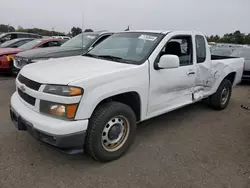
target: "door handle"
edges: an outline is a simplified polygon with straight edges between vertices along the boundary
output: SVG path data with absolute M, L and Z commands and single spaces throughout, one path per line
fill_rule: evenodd
M 190 71 L 186 73 L 188 74 L 186 75 L 195 75 L 195 71 Z

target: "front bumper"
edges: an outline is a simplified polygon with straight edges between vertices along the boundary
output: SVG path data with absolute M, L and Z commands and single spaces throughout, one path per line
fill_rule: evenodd
M 27 131 L 35 138 L 48 144 L 65 153 L 72 154 L 82 152 L 85 139 L 88 122 L 88 120 L 71 121 L 67 121 L 54 118 L 46 116 L 34 111 L 25 105 L 21 100 L 15 92 L 11 98 L 10 113 L 11 119 L 17 128 L 18 130 Z

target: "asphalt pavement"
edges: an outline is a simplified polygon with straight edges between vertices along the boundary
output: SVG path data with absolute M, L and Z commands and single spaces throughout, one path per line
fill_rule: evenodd
M 140 124 L 138 128 L 136 141 L 129 151 L 121 158 L 115 161 L 108 163 L 101 163 L 94 161 L 86 154 L 74 155 L 74 156 L 63 154 L 37 141 L 26 132 L 20 132 L 16 130 L 9 117 L 9 102 L 11 95 L 15 90 L 14 79 L 9 77 L 0 77 L 0 188 L 86 188 L 90 187 L 97 188 L 101 187 L 112 188 L 132 187 L 181 188 L 250 188 L 250 111 L 242 108 L 241 105 L 250 105 L 250 85 L 241 85 L 236 87 L 233 92 L 232 98 L 227 109 L 223 111 L 217 111 L 213 110 L 201 103 L 192 105 L 144 122 Z

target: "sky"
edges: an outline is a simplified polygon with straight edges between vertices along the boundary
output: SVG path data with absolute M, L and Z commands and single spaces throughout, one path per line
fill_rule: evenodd
M 72 0 L 68 1 L 64 0 L 1 0 L 0 11 L 0 24 L 9 24 L 17 28 L 19 25 L 25 28 L 31 28 L 35 27 L 50 30 L 65 32 L 69 32 L 73 26 L 88 28 L 95 30 L 125 30 L 129 24 L 131 30 L 139 30 L 143 29 L 154 30 L 193 30 L 200 31 L 207 35 L 217 34 L 221 35 L 239 30 L 245 33 L 250 33 L 250 13 L 249 9 L 250 5 L 250 0 L 122 0 Z

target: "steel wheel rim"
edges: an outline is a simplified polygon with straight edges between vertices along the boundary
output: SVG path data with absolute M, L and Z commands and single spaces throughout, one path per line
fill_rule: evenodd
M 228 99 L 229 95 L 229 88 L 225 86 L 222 91 L 221 94 L 221 104 L 224 105 L 225 105 Z
M 127 139 L 129 134 L 130 127 L 128 119 L 123 116 L 116 116 L 112 118 L 105 124 L 105 125 L 102 132 L 101 138 L 101 142 L 103 147 L 106 151 L 113 152 L 118 150 L 123 146 Z M 112 130 L 113 128 L 117 128 L 118 126 L 120 127 L 119 134 L 115 135 L 115 137 L 111 137 Z

